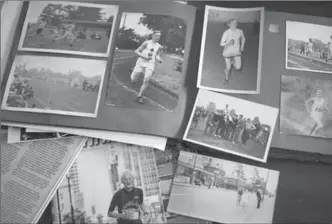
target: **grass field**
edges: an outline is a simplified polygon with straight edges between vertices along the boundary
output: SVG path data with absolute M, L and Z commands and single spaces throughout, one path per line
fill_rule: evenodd
M 77 39 L 75 43 L 71 48 L 69 45 L 69 40 L 67 43 L 64 39 L 51 43 L 54 37 L 51 28 L 45 28 L 42 36 L 35 36 L 35 29 L 30 28 L 26 33 L 23 44 L 23 48 L 38 48 L 42 49 L 63 50 L 78 51 L 94 53 L 106 53 L 107 51 L 109 40 L 104 34 L 101 40 L 85 39 Z

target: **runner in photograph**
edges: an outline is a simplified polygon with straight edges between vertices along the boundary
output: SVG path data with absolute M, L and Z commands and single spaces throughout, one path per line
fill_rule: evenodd
M 162 60 L 160 56 L 161 48 L 162 47 L 158 42 L 160 39 L 161 32 L 159 31 L 154 31 L 152 34 L 152 39 L 150 40 L 145 41 L 135 52 L 139 57 L 136 62 L 136 64 L 133 70 L 131 75 L 131 79 L 133 83 L 136 83 L 142 72 L 144 75 L 143 82 L 141 86 L 140 90 L 137 96 L 136 101 L 142 104 L 144 103 L 143 98 L 144 97 L 142 97 L 148 86 L 151 78 L 155 70 L 155 62 L 162 63 Z
M 185 69 L 183 67 L 185 55 L 185 47 L 187 27 L 187 23 L 184 19 L 171 16 L 142 13 L 124 12 L 123 11 L 115 43 L 115 49 L 113 61 L 113 65 L 109 82 L 106 100 L 106 105 L 112 106 L 173 112 L 177 107 L 179 98 L 183 88 L 184 73 Z
M 279 179 L 279 172 L 263 168 L 221 159 L 197 154 L 181 150 L 172 188 L 171 195 L 168 207 L 168 211 L 196 218 L 219 223 L 272 223 Z
M 286 134 L 302 135 L 307 136 L 327 138 L 332 138 L 332 97 L 332 81 L 327 79 L 311 78 L 296 76 L 282 76 L 281 83 L 281 95 L 280 118 L 280 132 Z
M 184 136 L 184 140 L 225 152 L 263 162 L 265 162 L 267 158 L 278 113 L 278 109 L 264 105 L 229 96 L 223 94 L 205 90 L 199 90 L 193 110 Z M 203 115 L 211 112 L 214 116 L 208 121 Z M 201 111 L 199 116 L 196 115 L 197 111 Z M 215 105 L 212 110 L 209 105 Z
M 64 29 L 65 31 L 63 35 L 63 36 L 58 37 L 52 40 L 53 43 L 62 39 L 65 39 L 66 37 L 66 40 L 70 39 L 69 46 L 72 47 L 73 47 L 75 40 L 76 42 L 77 37 L 73 32 L 75 28 L 75 24 L 73 21 L 73 23 L 66 25 L 64 25 Z
M 286 69 L 287 69 L 316 72 L 323 73 L 328 73 L 332 74 L 332 62 L 329 58 L 329 52 L 331 47 L 330 43 L 331 43 L 332 26 L 328 26 L 294 21 L 286 21 Z

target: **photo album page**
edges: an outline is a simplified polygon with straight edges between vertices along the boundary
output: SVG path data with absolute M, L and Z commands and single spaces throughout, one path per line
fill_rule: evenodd
M 32 1 L 24 3 L 6 68 L 2 85 L 2 97 L 1 108 L 3 121 L 77 128 L 82 127 L 92 129 L 144 134 L 168 137 L 182 137 L 185 128 L 181 125 L 184 118 L 187 105 L 192 104 L 193 98 L 187 95 L 187 71 L 196 12 L 196 8 L 179 2 L 106 2 L 96 4 L 92 2 Z

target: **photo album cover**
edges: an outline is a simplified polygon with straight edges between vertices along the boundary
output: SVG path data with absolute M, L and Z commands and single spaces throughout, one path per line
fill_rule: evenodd
M 168 207 L 168 211 L 188 216 L 220 223 L 272 223 L 277 192 L 279 176 L 279 172 L 272 170 L 216 158 L 183 151 L 181 151 L 179 158 Z
M 185 117 L 187 106 L 193 102 L 193 98 L 188 96 L 187 92 L 196 88 L 186 86 L 188 64 L 196 13 L 196 8 L 181 2 L 124 2 L 118 1 L 103 3 L 67 1 L 27 1 L 23 3 L 10 57 L 4 73 L 1 108 L 3 121 L 42 125 L 63 126 L 75 128 L 82 127 L 93 129 L 153 135 L 180 138 L 185 128 L 182 121 Z

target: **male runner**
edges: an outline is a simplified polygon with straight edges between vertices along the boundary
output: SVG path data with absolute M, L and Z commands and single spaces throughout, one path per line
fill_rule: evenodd
M 52 43 L 53 42 L 58 41 L 58 40 L 66 38 L 70 38 L 71 40 L 69 44 L 70 47 L 72 47 L 77 38 L 75 34 L 73 33 L 75 28 L 75 23 L 73 22 L 69 24 L 65 26 L 64 25 L 65 30 L 64 35 L 60 37 L 53 39 Z
M 229 80 L 229 77 L 232 66 L 233 65 L 236 70 L 240 70 L 242 66 L 241 56 L 243 51 L 244 51 L 245 42 L 245 38 L 244 34 L 242 30 L 237 28 L 237 21 L 234 19 L 230 19 L 228 25 L 230 28 L 228 29 L 223 33 L 220 45 L 222 47 L 224 47 L 223 54 L 225 60 L 226 68 L 224 71 L 225 73 L 225 80 L 226 84 Z
M 332 60 L 332 35 L 330 36 L 329 49 L 329 60 Z
M 310 62 L 312 62 L 312 58 L 313 48 L 313 42 L 311 38 L 309 38 L 309 42 L 307 46 L 307 56 L 310 57 Z
M 322 95 L 322 90 L 317 90 L 316 92 L 316 96 L 313 97 L 306 101 L 305 104 L 307 110 L 310 114 L 310 116 L 314 122 L 315 123 L 310 132 L 309 135 L 314 136 L 315 136 L 318 130 L 322 128 L 323 128 L 324 125 L 322 121 L 323 121 L 323 116 L 325 111 L 328 111 L 328 106 L 327 99 L 325 99 Z M 312 103 L 311 110 L 309 108 L 309 104 Z
M 135 52 L 139 57 L 137 60 L 136 64 L 131 74 L 131 79 L 133 83 L 137 82 L 141 73 L 144 73 L 144 78 L 143 83 L 137 96 L 136 99 L 137 102 L 142 104 L 144 103 L 143 99 L 143 95 L 147 88 L 149 84 L 149 82 L 154 72 L 155 68 L 155 63 L 156 61 L 160 63 L 162 63 L 162 61 L 160 57 L 161 48 L 162 46 L 157 42 L 160 40 L 161 32 L 159 31 L 154 31 L 152 35 L 152 39 L 150 40 L 145 41 Z

